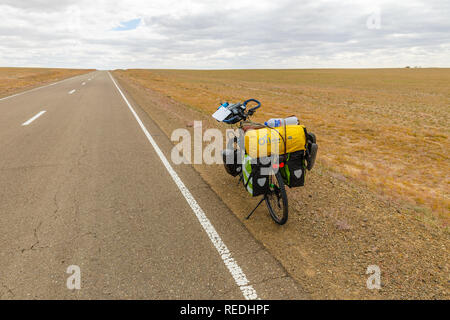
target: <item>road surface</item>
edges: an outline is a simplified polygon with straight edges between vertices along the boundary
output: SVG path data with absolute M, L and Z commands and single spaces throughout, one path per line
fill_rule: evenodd
M 251 235 L 194 170 L 188 165 L 175 166 L 169 162 L 172 143 L 119 86 L 107 71 L 97 71 L 0 100 L 0 299 L 295 299 L 308 297 L 303 288 L 291 278 L 281 266 Z M 67 289 L 67 279 L 77 274 L 66 273 L 69 266 L 78 266 L 81 273 L 80 289 Z

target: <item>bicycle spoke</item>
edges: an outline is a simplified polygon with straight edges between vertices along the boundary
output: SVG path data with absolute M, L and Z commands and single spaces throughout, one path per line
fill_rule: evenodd
M 287 219 L 287 200 L 285 192 L 284 186 L 280 185 L 280 182 L 282 185 L 281 174 L 279 178 L 274 174 L 269 177 L 270 187 L 269 192 L 266 199 L 267 205 L 269 209 L 269 212 L 274 220 L 280 224 L 284 224 Z

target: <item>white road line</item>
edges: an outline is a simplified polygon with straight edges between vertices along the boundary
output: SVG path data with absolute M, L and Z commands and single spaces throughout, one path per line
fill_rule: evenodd
M 35 120 L 45 113 L 47 112 L 44 110 L 40 112 L 33 117 L 22 124 L 22 126 L 27 126 L 33 122 Z
M 129 108 L 144 133 L 156 152 L 175 183 L 195 214 L 201 225 L 218 252 L 242 293 L 246 300 L 254 300 L 258 299 L 256 291 L 253 287 L 240 267 L 234 259 L 231 253 L 209 220 L 204 212 L 188 189 L 179 177 L 153 138 L 145 127 L 143 123 L 119 87 L 110 73 L 108 72 L 109 76 Z
M 39 87 L 35 88 L 25 91 L 9 96 L 1 98 L 0 97 L 0 101 L 6 100 L 14 97 L 22 95 L 28 93 L 38 90 L 48 87 L 53 86 L 60 83 L 73 79 L 77 78 L 81 76 L 84 76 L 85 74 L 81 75 L 80 75 L 62 80 L 57 82 L 46 85 Z
M 68 94 L 72 94 L 77 90 L 74 89 L 69 92 L 68 93 Z

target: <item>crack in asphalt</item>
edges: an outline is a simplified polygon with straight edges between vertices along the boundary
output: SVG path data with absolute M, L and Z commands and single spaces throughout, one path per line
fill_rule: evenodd
M 24 253 L 26 251 L 30 251 L 35 250 L 51 248 L 48 246 L 43 246 L 37 247 L 37 246 L 40 242 L 38 235 L 38 231 L 42 224 L 42 220 L 34 230 L 34 235 L 35 241 L 31 246 L 30 248 L 23 248 L 20 253 Z
M 7 291 L 1 295 L 0 294 L 0 298 L 3 298 L 8 292 L 11 296 L 12 294 L 13 299 L 15 296 L 15 295 L 12 289 L 7 286 L 6 284 L 2 283 L 1 282 L 1 286 Z
M 263 284 L 270 281 L 283 279 L 285 278 L 289 278 L 291 277 L 287 274 L 283 274 L 285 275 L 273 277 L 271 278 L 267 278 L 258 282 L 253 282 L 252 285 L 255 286 L 253 285 L 258 285 Z
M 57 164 L 53 164 L 37 165 L 20 166 L 16 167 L 6 167 L 0 168 L 0 171 L 6 171 L 19 170 L 23 170 L 41 168 L 48 168 L 61 166 L 63 164 L 58 163 Z
M 30 248 L 25 248 L 21 250 L 22 253 L 26 251 L 30 251 L 34 250 L 35 251 L 41 249 L 49 249 L 61 244 L 66 243 L 70 243 L 74 241 L 78 240 L 86 236 L 91 236 L 95 239 L 97 239 L 97 234 L 94 232 L 88 231 L 88 232 L 75 236 L 67 240 L 56 243 L 52 245 L 36 247 L 37 244 L 39 244 L 39 241 L 35 242 Z
M 260 253 L 261 251 L 265 251 L 266 249 L 266 248 L 262 246 L 260 247 L 255 250 L 254 250 L 247 252 L 242 253 L 247 256 L 248 255 L 254 255 Z
M 76 154 L 79 154 L 73 167 L 69 170 L 69 174 L 73 174 L 71 173 L 76 169 L 81 167 L 82 165 L 82 159 L 86 157 L 88 153 L 88 151 L 84 144 L 81 143 L 80 148 L 81 146 L 81 152 Z
M 53 213 L 55 217 L 56 220 L 57 213 L 58 215 L 59 207 L 57 199 L 57 196 L 59 191 L 58 191 L 56 192 L 55 193 L 53 200 L 55 208 L 54 212 Z
M 83 143 L 81 146 L 82 151 L 80 156 L 78 157 L 77 162 L 77 166 L 80 167 L 81 165 L 81 161 L 85 156 L 86 158 L 88 151 L 87 153 L 87 149 Z

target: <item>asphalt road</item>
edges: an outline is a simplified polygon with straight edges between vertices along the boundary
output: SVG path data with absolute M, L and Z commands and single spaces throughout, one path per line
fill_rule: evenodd
M 187 165 L 177 166 L 165 161 L 164 156 L 170 159 L 171 142 L 125 92 L 121 93 L 108 72 L 98 71 L 5 99 L 0 99 L 0 299 L 239 299 L 250 298 L 273 299 L 296 299 L 309 297 L 303 288 L 289 276 L 279 263 L 252 237 L 241 223 L 191 167 Z M 81 289 L 67 289 L 68 266 L 79 266 L 81 273 Z

